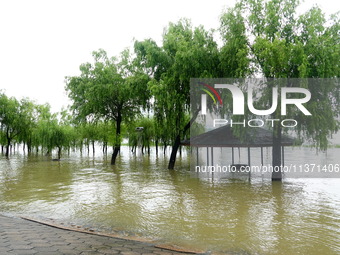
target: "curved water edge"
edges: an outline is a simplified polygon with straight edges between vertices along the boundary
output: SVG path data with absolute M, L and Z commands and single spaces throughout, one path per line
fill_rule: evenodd
M 10 160 L 0 158 L 0 211 L 40 219 L 51 218 L 59 223 L 72 224 L 107 232 L 115 232 L 125 235 L 134 235 L 186 247 L 194 247 L 199 249 L 240 254 L 294 254 L 298 252 L 302 254 L 336 254 L 340 252 L 340 245 L 337 240 L 340 235 L 340 178 L 312 178 L 286 179 L 281 183 L 272 183 L 269 178 L 235 179 L 213 178 L 207 175 L 199 176 L 189 171 L 189 158 L 185 153 L 178 159 L 176 171 L 167 171 L 167 156 L 133 155 L 124 147 L 116 166 L 110 166 L 110 159 L 102 155 L 92 156 L 73 154 L 57 162 L 41 156 L 12 155 Z M 327 154 L 316 154 L 308 148 L 286 149 L 288 156 L 293 155 L 305 162 L 309 162 L 320 156 L 322 162 L 337 163 L 336 156 L 340 152 L 339 148 L 330 149 Z

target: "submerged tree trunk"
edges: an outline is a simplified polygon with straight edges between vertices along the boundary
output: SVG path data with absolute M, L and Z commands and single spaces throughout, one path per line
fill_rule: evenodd
M 176 138 L 173 147 L 172 145 L 172 150 L 169 162 L 168 167 L 169 170 L 173 170 L 175 165 L 176 157 L 178 149 L 180 145 L 180 134 L 178 134 Z
M 103 145 L 102 150 L 104 155 L 107 155 L 107 142 L 105 142 L 107 141 L 103 142 Z
M 120 146 L 115 146 L 114 149 L 114 151 L 111 158 L 111 165 L 115 165 L 116 158 L 120 150 Z
M 60 145 L 58 148 L 58 160 L 62 159 L 61 158 L 61 151 L 62 149 Z
M 116 122 L 116 141 L 113 153 L 111 159 L 111 165 L 115 165 L 116 160 L 117 156 L 120 151 L 120 139 L 121 127 L 122 117 L 120 112 L 119 111 L 118 116 Z
M 6 150 L 5 155 L 7 159 L 9 157 L 10 145 L 10 141 L 8 141 L 6 148 Z
M 186 125 L 183 130 L 183 132 L 179 132 L 175 140 L 174 145 L 173 145 L 171 154 L 169 162 L 168 167 L 169 170 L 173 170 L 175 165 L 177 152 L 179 147 L 180 147 L 181 133 L 184 135 L 188 129 L 189 129 L 191 125 L 195 120 L 196 119 L 198 114 L 200 110 L 199 108 L 193 115 L 193 116 L 189 122 Z
M 92 145 L 93 155 L 95 155 L 95 142 L 96 141 L 92 140 Z
M 158 156 L 158 139 L 156 139 L 155 142 L 156 152 L 156 156 Z
M 6 151 L 5 155 L 7 159 L 9 156 L 10 147 L 11 143 L 11 138 L 9 134 L 9 130 L 7 128 L 6 134 L 7 142 Z
M 277 126 L 273 131 L 273 140 L 272 159 L 272 164 L 273 168 L 272 177 L 272 181 L 281 181 L 282 179 L 282 170 L 281 147 L 281 136 L 282 138 L 281 131 L 282 133 L 281 127 L 282 126 L 278 125 Z
M 31 140 L 33 139 L 30 139 L 27 143 L 27 148 L 28 154 L 31 154 L 32 150 L 32 141 Z

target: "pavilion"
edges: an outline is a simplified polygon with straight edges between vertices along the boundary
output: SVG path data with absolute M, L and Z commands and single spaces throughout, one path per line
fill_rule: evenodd
M 261 163 L 263 166 L 263 147 L 273 147 L 273 131 L 265 129 L 261 127 L 252 127 L 247 129 L 243 139 L 241 139 L 235 136 L 230 125 L 225 125 L 194 137 L 189 140 L 182 141 L 181 144 L 185 146 L 189 146 L 196 147 L 197 151 L 197 165 L 199 161 L 198 152 L 199 148 L 206 148 L 207 152 L 207 165 L 209 165 L 209 160 L 213 166 L 214 157 L 213 148 L 220 147 L 227 147 L 231 148 L 232 152 L 232 156 L 231 160 L 233 166 L 234 164 L 234 148 L 238 148 L 243 147 L 248 148 L 248 165 L 251 166 L 251 161 L 250 148 L 255 147 L 260 148 L 261 152 Z M 281 145 L 282 147 L 281 154 L 282 152 L 282 165 L 284 165 L 284 146 L 292 146 L 294 143 L 294 139 L 285 135 L 282 135 Z M 210 147 L 210 153 L 208 152 Z

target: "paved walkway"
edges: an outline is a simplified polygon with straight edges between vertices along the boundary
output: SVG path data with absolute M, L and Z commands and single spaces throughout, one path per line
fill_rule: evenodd
M 0 215 L 0 255 L 13 254 L 22 255 L 36 254 L 47 255 L 54 254 L 52 255 L 97 254 L 110 254 L 133 255 L 171 255 L 184 254 L 186 253 L 171 251 L 165 249 L 157 248 L 152 244 L 110 237 L 102 236 L 74 231 L 61 229 L 30 221 L 19 218 L 14 218 Z

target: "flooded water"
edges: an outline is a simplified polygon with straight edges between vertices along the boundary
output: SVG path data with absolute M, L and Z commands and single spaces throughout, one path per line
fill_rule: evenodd
M 62 222 L 86 225 L 107 231 L 113 230 L 124 231 L 151 238 L 161 243 L 170 243 L 182 246 L 199 248 L 205 251 L 222 252 L 233 254 L 340 254 L 340 178 L 288 178 L 281 182 L 272 183 L 270 178 L 233 179 L 213 178 L 207 175 L 201 176 L 190 172 L 189 157 L 185 154 L 177 160 L 177 171 L 167 171 L 167 156 L 133 155 L 124 147 L 116 166 L 109 165 L 110 159 L 100 155 L 95 157 L 71 154 L 58 163 L 42 156 L 12 155 L 9 161 L 0 155 L 0 213 L 28 216 L 35 218 L 52 218 Z M 287 156 L 307 162 L 319 158 L 329 163 L 339 163 L 340 148 L 330 149 L 327 154 L 316 154 L 308 148 L 287 149 Z

